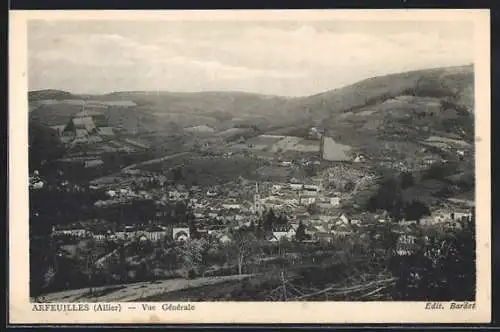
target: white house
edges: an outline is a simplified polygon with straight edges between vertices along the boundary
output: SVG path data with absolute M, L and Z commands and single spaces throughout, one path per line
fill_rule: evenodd
M 163 240 L 167 235 L 167 231 L 164 229 L 160 227 L 154 227 L 144 232 L 141 232 L 141 235 L 145 235 L 147 239 L 153 242 L 157 242 Z
M 351 224 L 354 225 L 359 225 L 361 224 L 361 220 L 357 219 L 353 219 L 352 221 L 351 219 Z
M 116 195 L 116 191 L 112 190 L 108 190 L 106 193 L 107 196 L 111 197 L 115 197 Z
M 330 200 L 330 205 L 335 206 L 339 206 L 340 204 L 340 198 L 338 197 L 331 197 Z
M 285 239 L 288 239 L 289 233 L 287 232 L 273 232 L 273 234 L 271 238 L 268 240 L 271 242 L 279 242 Z
M 107 238 L 107 234 L 103 233 L 95 233 L 94 232 L 93 237 L 96 241 L 103 241 Z
M 232 242 L 232 240 L 228 235 L 224 234 L 219 238 L 219 242 L 223 244 L 227 244 L 231 242 Z
M 185 241 L 189 239 L 190 237 L 190 235 L 189 228 L 185 227 L 181 228 L 173 228 L 172 233 L 172 238 L 176 241 Z
M 303 188 L 303 184 L 294 183 L 290 183 L 289 185 L 290 189 L 295 190 L 302 190 Z
M 310 205 L 315 203 L 316 202 L 316 198 L 314 197 L 301 197 L 300 200 L 300 204 L 305 205 Z
M 417 240 L 415 236 L 410 234 L 401 234 L 398 240 L 396 251 L 397 254 L 402 256 L 406 255 L 410 255 L 416 248 L 417 244 L 416 245 L 416 240 Z
M 319 189 L 320 189 L 318 185 L 303 185 L 303 189 L 306 191 L 319 191 Z
M 53 227 L 52 230 L 52 234 L 53 236 L 62 235 L 69 235 L 77 237 L 84 237 L 90 235 L 89 231 L 83 228 L 77 228 L 79 227 L 71 228 L 61 228 Z
M 357 155 L 355 159 L 354 158 L 353 162 L 358 163 L 364 162 L 365 161 L 365 157 L 362 155 Z
M 338 218 L 337 220 L 337 224 L 341 224 L 348 225 L 349 223 L 349 219 L 345 214 L 341 214 Z
M 471 218 L 472 216 L 472 214 L 468 212 L 452 212 L 454 213 L 450 214 L 450 219 L 455 220 L 461 220 L 463 218 Z
M 238 204 L 222 204 L 223 209 L 228 210 L 238 210 L 238 212 L 241 208 L 242 207 Z
M 34 189 L 42 189 L 44 187 L 44 183 L 43 181 L 39 181 L 37 182 L 33 182 L 35 183 L 31 184 L 31 188 Z

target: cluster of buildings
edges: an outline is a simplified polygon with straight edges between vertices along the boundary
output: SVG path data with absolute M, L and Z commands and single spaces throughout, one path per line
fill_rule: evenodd
M 76 223 L 74 224 L 59 226 L 53 226 L 52 231 L 52 237 L 62 239 L 73 239 L 75 240 L 92 238 L 97 241 L 129 241 L 133 240 L 157 242 L 161 241 L 168 237 L 178 241 L 186 241 L 189 237 L 189 228 L 185 227 L 169 227 L 161 225 L 152 224 L 142 225 L 125 225 L 117 227 L 84 223 Z

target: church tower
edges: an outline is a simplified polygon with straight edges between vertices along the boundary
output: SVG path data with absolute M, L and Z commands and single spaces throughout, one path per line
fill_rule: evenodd
M 256 214 L 261 215 L 262 213 L 262 207 L 261 200 L 259 192 L 258 184 L 257 181 L 255 185 L 254 204 L 254 211 Z

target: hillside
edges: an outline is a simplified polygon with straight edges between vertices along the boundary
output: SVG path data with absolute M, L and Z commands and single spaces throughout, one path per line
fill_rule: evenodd
M 312 125 L 320 127 L 340 143 L 360 148 L 375 144 L 380 148 L 381 142 L 421 142 L 432 136 L 463 140 L 470 143 L 473 139 L 474 95 L 474 84 L 473 65 L 466 66 L 421 70 L 370 78 L 348 86 L 307 97 L 291 98 L 236 92 L 211 92 L 189 93 L 155 92 L 118 92 L 95 96 L 77 96 L 64 91 L 48 90 L 29 92 L 30 118 L 43 124 L 58 125 L 66 123 L 68 117 L 79 110 L 84 98 L 106 103 L 111 125 L 123 125 L 127 131 L 137 127 L 140 131 L 161 131 L 174 125 L 182 128 L 204 126 L 213 128 L 215 133 L 234 128 L 256 126 L 263 132 L 278 135 L 303 136 Z M 134 106 L 120 106 L 119 102 Z

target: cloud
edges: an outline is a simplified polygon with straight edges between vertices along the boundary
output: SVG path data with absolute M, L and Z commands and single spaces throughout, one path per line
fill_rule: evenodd
M 273 94 L 305 95 L 327 90 L 371 76 L 420 68 L 462 64 L 473 61 L 473 51 L 470 37 L 452 33 L 450 28 L 439 30 L 440 25 L 434 24 L 431 29 L 403 28 L 397 25 L 386 27 L 382 34 L 375 26 L 368 26 L 362 29 L 350 29 L 349 24 L 332 23 L 332 28 L 322 28 L 315 22 L 294 25 L 229 22 L 196 24 L 184 22 L 180 24 L 161 23 L 145 25 L 128 22 L 124 24 L 87 26 L 82 23 L 77 28 L 54 24 L 29 30 L 30 88 L 64 88 L 70 86 L 79 91 L 91 87 L 93 93 L 129 89 L 143 90 L 153 87 L 178 91 L 197 89 L 205 90 L 222 89 L 235 89 Z

